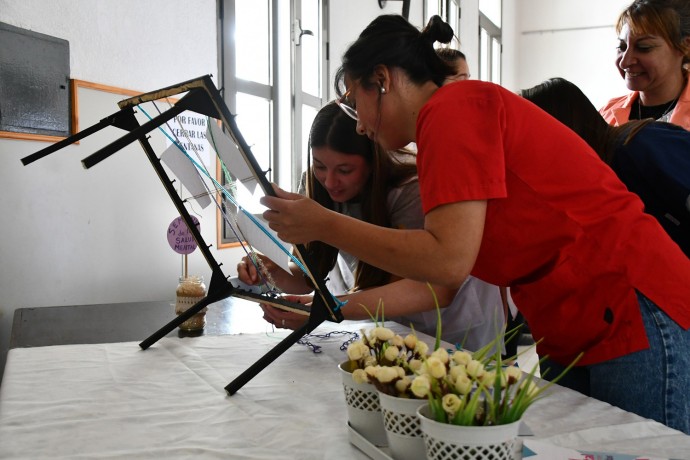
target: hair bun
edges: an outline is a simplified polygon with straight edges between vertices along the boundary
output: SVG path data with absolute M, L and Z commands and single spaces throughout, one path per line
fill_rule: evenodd
M 437 41 L 445 44 L 450 43 L 454 36 L 454 32 L 451 26 L 447 23 L 438 15 L 433 15 L 430 19 L 425 28 L 421 32 L 421 37 L 425 40 L 432 44 Z

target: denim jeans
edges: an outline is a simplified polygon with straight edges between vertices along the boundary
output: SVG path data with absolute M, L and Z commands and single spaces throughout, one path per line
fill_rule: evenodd
M 640 307 L 650 348 L 597 364 L 574 368 L 560 380 L 559 384 L 644 417 L 657 421 L 690 435 L 690 330 L 684 330 L 664 313 L 661 309 L 643 295 L 638 293 Z M 547 359 L 541 366 L 541 372 L 550 369 L 544 379 L 555 378 L 565 367 Z

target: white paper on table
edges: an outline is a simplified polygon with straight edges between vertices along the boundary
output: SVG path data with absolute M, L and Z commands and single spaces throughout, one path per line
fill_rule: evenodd
M 290 273 L 289 264 L 289 256 L 253 221 L 244 212 L 237 210 L 237 224 L 246 239 L 252 246 L 287 272 Z M 277 233 L 270 229 L 265 221 L 257 216 L 253 216 L 265 230 L 284 246 L 290 252 L 292 252 L 292 245 L 284 242 L 278 238 Z
M 200 175 L 196 167 L 184 153 L 180 149 L 176 144 L 171 144 L 162 154 L 161 159 L 172 172 L 195 199 L 202 208 L 206 208 L 211 203 L 211 199 L 208 193 L 208 190 Z
M 630 455 L 610 452 L 603 452 L 583 450 L 578 450 L 559 446 L 545 442 L 531 439 L 523 439 L 523 447 L 522 456 L 523 460 L 669 460 L 666 458 Z
M 208 140 L 211 145 L 216 151 L 219 157 L 233 175 L 233 176 L 249 190 L 250 194 L 254 194 L 257 184 L 258 184 L 247 163 L 233 140 L 223 132 L 219 126 L 215 123 L 209 123 L 206 134 Z

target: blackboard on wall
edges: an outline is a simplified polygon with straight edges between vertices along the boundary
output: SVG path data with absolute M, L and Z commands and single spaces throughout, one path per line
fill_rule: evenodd
M 69 41 L 31 31 L 0 22 L 0 131 L 40 135 L 65 137 L 70 135 L 70 88 Z

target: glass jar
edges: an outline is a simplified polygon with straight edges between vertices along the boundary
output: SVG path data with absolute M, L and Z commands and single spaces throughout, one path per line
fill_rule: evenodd
M 188 277 L 180 277 L 176 292 L 176 297 L 175 311 L 178 316 L 203 299 L 206 295 L 206 287 L 203 276 L 190 276 Z M 204 328 L 206 321 L 205 317 L 207 308 L 206 306 L 202 310 L 187 320 L 180 324 L 180 329 L 191 331 L 200 330 Z

